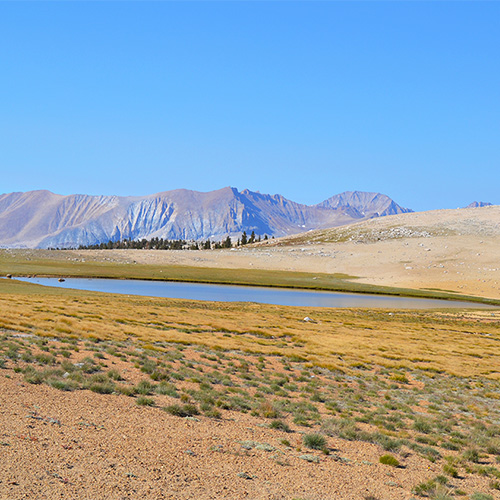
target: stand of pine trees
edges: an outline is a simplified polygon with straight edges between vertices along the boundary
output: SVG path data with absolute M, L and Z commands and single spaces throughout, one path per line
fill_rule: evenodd
M 195 250 L 206 250 L 228 248 L 233 248 L 233 243 L 231 239 L 228 235 L 227 238 L 218 242 L 207 240 L 204 242 L 189 242 L 183 239 L 175 240 L 171 240 L 160 238 L 144 239 L 138 240 L 126 239 L 118 241 L 111 241 L 87 246 L 81 245 L 77 248 L 80 250 L 95 250 L 118 249 L 135 249 L 158 250 L 180 250 L 184 249 Z M 262 241 L 261 235 L 257 236 L 253 230 L 249 238 L 244 230 L 241 237 L 235 246 L 241 246 Z M 268 236 L 264 235 L 263 241 L 268 240 Z M 74 249 L 74 247 L 67 247 L 64 249 Z

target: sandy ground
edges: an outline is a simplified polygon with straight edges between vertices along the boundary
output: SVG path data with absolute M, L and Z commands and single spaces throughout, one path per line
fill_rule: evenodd
M 17 373 L 5 378 L 5 370 L 0 376 L 0 441 L 1 447 L 0 500 L 29 499 L 182 499 L 258 499 L 275 500 L 295 499 L 312 500 L 349 499 L 408 500 L 413 486 L 441 474 L 442 464 L 432 463 L 409 451 L 402 460 L 402 467 L 396 468 L 378 463 L 383 450 L 372 444 L 329 438 L 330 456 L 301 447 L 301 433 L 290 434 L 268 429 L 264 418 L 226 411 L 221 421 L 201 416 L 189 419 L 171 416 L 159 408 L 137 407 L 132 397 L 101 395 L 88 391 L 64 392 L 42 385 L 27 385 Z M 490 491 L 487 478 L 470 476 L 460 480 L 460 487 L 472 491 Z M 273 445 L 274 451 L 246 449 L 241 445 L 244 440 Z M 317 457 L 318 463 L 311 463 L 299 458 L 307 453 Z M 290 439 L 291 447 L 280 444 L 282 438 Z
M 432 288 L 491 298 L 500 299 L 500 206 L 471 209 L 447 210 L 405 214 L 377 219 L 354 225 L 330 230 L 310 232 L 303 235 L 273 241 L 250 247 L 213 251 L 112 251 L 112 260 L 130 262 L 227 268 L 246 268 L 333 273 L 344 273 L 359 277 L 359 282 L 378 285 L 415 288 Z M 110 251 L 91 251 L 96 259 L 110 259 Z M 348 241 L 328 242 L 339 239 Z

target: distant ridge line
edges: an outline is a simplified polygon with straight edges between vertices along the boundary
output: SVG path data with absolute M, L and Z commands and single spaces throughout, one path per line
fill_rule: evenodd
M 411 212 L 384 194 L 353 191 L 341 193 L 315 205 L 305 205 L 289 200 L 278 194 L 272 195 L 246 190 L 239 191 L 233 187 L 226 187 L 215 191 L 203 192 L 181 189 L 161 192 L 145 196 L 96 196 L 81 194 L 61 195 L 45 190 L 0 194 L 0 247 L 51 248 L 71 248 L 127 239 L 158 238 L 173 240 L 181 239 L 198 241 L 210 239 L 219 241 L 227 237 L 238 238 L 244 232 L 279 237 L 327 227 L 334 227 L 372 218 Z

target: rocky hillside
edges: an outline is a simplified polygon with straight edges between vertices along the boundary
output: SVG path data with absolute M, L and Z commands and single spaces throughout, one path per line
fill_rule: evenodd
M 248 233 L 255 231 L 256 235 L 281 236 L 295 234 L 314 229 L 338 226 L 370 218 L 412 211 L 401 207 L 388 197 L 377 193 L 349 192 L 337 195 L 317 205 L 309 206 L 297 203 L 278 195 L 268 195 L 246 190 L 239 192 L 236 188 L 227 187 L 222 189 L 205 193 L 181 189 L 159 193 L 143 197 L 130 197 L 75 195 L 64 196 L 45 191 L 36 191 L 0 195 L 0 247 L 58 248 L 73 247 L 123 239 L 153 238 L 197 240 L 207 239 L 220 240 L 229 235 L 237 239 L 244 230 Z

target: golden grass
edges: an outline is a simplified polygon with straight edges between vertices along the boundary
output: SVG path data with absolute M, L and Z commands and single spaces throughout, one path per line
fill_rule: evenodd
M 300 356 L 312 364 L 347 371 L 353 366 L 364 364 L 368 368 L 374 366 L 420 368 L 432 375 L 442 372 L 459 376 L 500 379 L 495 362 L 500 354 L 500 313 L 449 311 L 399 311 L 390 315 L 384 310 L 376 311 L 349 309 L 302 308 L 246 303 L 222 303 L 112 295 L 70 290 L 53 289 L 3 279 L 0 285 L 0 329 L 48 336 L 109 339 L 119 340 L 134 337 L 153 345 L 157 342 L 177 342 L 284 356 Z M 315 322 L 303 322 L 305 316 L 311 317 Z

